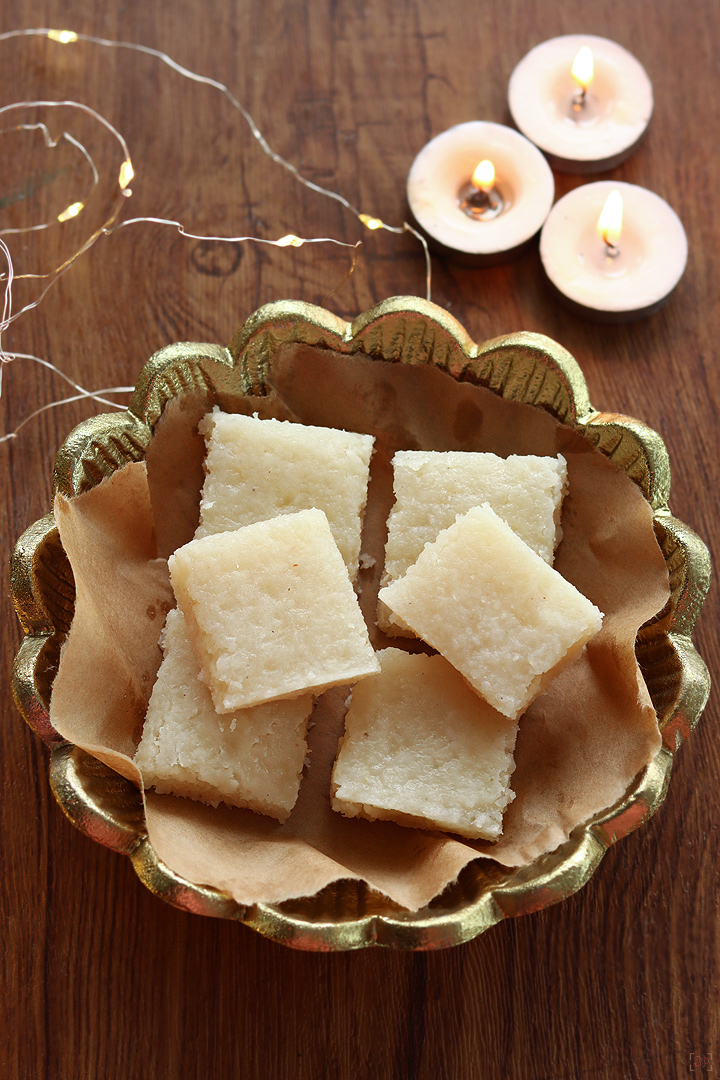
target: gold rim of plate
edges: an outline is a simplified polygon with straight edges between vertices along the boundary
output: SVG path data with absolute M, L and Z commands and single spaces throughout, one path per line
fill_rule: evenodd
M 201 389 L 210 397 L 267 394 L 267 375 L 279 346 L 292 342 L 397 363 L 434 365 L 457 379 L 488 388 L 499 396 L 547 410 L 560 422 L 579 432 L 637 484 L 653 510 L 656 535 L 669 570 L 671 594 L 667 607 L 638 631 L 636 654 L 656 710 L 663 737 L 661 749 L 619 802 L 577 828 L 560 848 L 520 870 L 506 870 L 483 859 L 468 865 L 453 884 L 421 911 L 409 913 L 362 883 L 341 879 L 315 895 L 280 904 L 241 905 L 227 895 L 181 878 L 159 860 L 147 838 L 140 794 L 132 784 L 83 751 L 64 741 L 51 726 L 48 709 L 52 681 L 74 611 L 74 580 L 51 514 L 33 524 L 18 541 L 11 562 L 11 591 L 25 635 L 13 669 L 13 693 L 23 718 L 51 747 L 50 780 L 53 793 L 69 820 L 89 837 L 129 856 L 142 883 L 163 900 L 194 913 L 239 920 L 270 938 L 296 948 L 327 951 L 379 946 L 407 949 L 438 949 L 470 940 L 504 918 L 535 912 L 567 897 L 586 884 L 609 846 L 647 820 L 660 806 L 667 791 L 674 752 L 696 724 L 709 694 L 710 676 L 690 637 L 710 583 L 710 556 L 701 539 L 669 513 L 670 468 L 666 449 L 659 435 L 637 419 L 593 410 L 580 366 L 566 350 L 544 335 L 522 332 L 475 344 L 450 313 L 420 298 L 396 297 L 381 303 L 349 323 L 323 309 L 297 301 L 279 301 L 260 308 L 242 326 L 227 349 L 213 344 L 177 343 L 158 351 L 143 368 L 127 411 L 93 417 L 73 430 L 57 453 L 53 488 L 69 497 L 93 487 L 126 463 L 143 459 L 157 421 L 170 399 Z

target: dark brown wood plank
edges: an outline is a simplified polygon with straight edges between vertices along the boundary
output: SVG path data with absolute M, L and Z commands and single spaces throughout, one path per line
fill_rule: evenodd
M 21 634 L 3 593 L 2 835 L 0 1072 L 11 1080 L 70 1080 L 222 1077 L 440 1080 L 676 1077 L 689 1074 L 693 1050 L 720 1062 L 718 983 L 718 708 L 712 699 L 698 729 L 679 753 L 665 806 L 648 826 L 614 847 L 583 892 L 551 910 L 500 925 L 469 945 L 441 954 L 308 955 L 290 952 L 234 924 L 194 917 L 168 908 L 141 888 L 128 862 L 74 832 L 54 804 L 48 787 L 46 751 L 17 717 L 8 689 L 9 666 Z M 558 33 L 587 31 L 611 37 L 635 51 L 653 79 L 657 106 L 647 141 L 613 176 L 651 188 L 676 206 L 689 233 L 690 266 L 675 295 L 658 315 L 635 325 L 605 329 L 581 321 L 557 305 L 542 280 L 536 250 L 508 266 L 472 271 L 435 259 L 433 299 L 453 312 L 476 340 L 519 329 L 541 331 L 562 342 L 582 363 L 596 407 L 639 416 L 663 433 L 673 461 L 673 510 L 706 538 L 717 558 L 719 398 L 717 347 L 720 152 L 712 104 L 718 81 L 710 44 L 720 39 L 720 8 L 710 4 L 511 0 L 504 3 L 272 0 L 220 5 L 132 0 L 120 5 L 5 0 L 0 29 L 45 24 L 144 43 L 228 84 L 255 117 L 272 145 L 314 180 L 339 190 L 354 204 L 395 224 L 404 219 L 404 181 L 413 156 L 430 136 L 467 118 L 507 121 L 506 85 L 513 66 L 531 46 Z M 192 85 L 147 56 L 28 40 L 0 43 L 1 104 L 33 98 L 76 99 L 106 115 L 127 137 L 137 172 L 130 214 L 179 217 L 193 231 L 331 236 L 365 243 L 354 275 L 327 304 L 350 317 L 388 295 L 423 292 L 423 259 L 413 238 L 366 233 L 343 208 L 300 187 L 262 155 L 239 116 L 212 89 Z M 263 302 L 291 295 L 317 303 L 341 280 L 350 262 L 344 248 L 262 249 L 248 245 L 219 253 L 160 227 L 136 226 L 101 241 L 6 338 L 5 346 L 50 358 L 77 380 L 95 386 L 131 382 L 150 353 L 173 339 L 227 341 L 238 324 Z M 49 509 L 51 467 L 57 445 L 91 407 L 76 404 L 45 414 L 0 452 L 5 485 L 0 510 L 6 553 L 25 526 Z M 65 392 L 51 373 L 20 363 L 5 372 L 0 427 L 9 431 L 35 406 Z M 47 268 L 66 257 L 74 232 L 52 230 L 14 247 L 20 269 Z M 712 670 L 718 670 L 718 598 L 713 589 L 697 633 L 697 645 Z M 116 151 L 91 123 L 81 126 L 105 160 Z M 581 183 L 580 178 L 557 177 L 559 195 Z M 16 175 L 23 163 L 4 158 L 2 176 Z M 32 294 L 18 282 L 18 303 Z

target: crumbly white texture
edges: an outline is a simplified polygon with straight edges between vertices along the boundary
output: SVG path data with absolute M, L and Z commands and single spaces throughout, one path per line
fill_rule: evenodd
M 581 651 L 585 643 L 601 628 L 602 614 L 586 597 L 535 554 L 487 504 L 471 509 L 427 546 L 403 577 L 381 590 L 378 597 L 418 635 L 449 660 L 487 701 L 507 717 L 517 718 L 555 675 Z
M 567 464 L 561 454 L 555 458 L 530 455 L 518 455 L 502 458 L 492 453 L 453 451 L 399 451 L 393 458 L 395 502 L 389 518 L 382 587 L 401 577 L 418 558 L 426 543 L 433 542 L 441 531 L 474 506 L 487 502 L 525 543 L 550 565 L 562 535 L 560 524 L 563 497 L 567 486 Z M 391 619 L 384 605 L 378 605 L 378 624 L 390 634 L 407 634 L 409 630 Z
M 351 682 L 379 670 L 353 587 L 323 511 L 313 508 L 259 522 L 237 530 L 194 539 L 171 555 L 168 564 L 177 601 L 188 621 L 188 628 L 216 709 L 220 713 Z
M 475 693 L 444 658 L 387 649 L 378 653 L 382 671 L 355 686 L 346 720 L 345 733 L 333 771 L 333 807 L 345 815 L 394 820 L 401 824 L 452 832 L 470 838 L 497 839 L 502 833 L 502 814 L 515 795 L 510 788 L 517 724 L 500 714 Z
M 237 414 L 226 414 L 216 408 L 201 421 L 199 429 L 206 439 L 205 480 L 201 498 L 198 537 L 234 529 L 273 517 L 315 507 L 323 510 L 352 579 L 357 576 L 363 517 L 367 496 L 369 465 L 375 439 L 370 435 Z
M 161 640 L 164 656 L 149 704 L 142 736 L 134 759 L 146 785 L 160 792 L 187 797 L 216 806 L 220 801 L 285 820 L 296 802 L 306 751 L 306 727 L 313 705 L 312 695 L 257 706 L 221 716 L 216 713 L 209 693 L 200 676 L 200 670 L 182 613 L 176 609 L 169 612 Z

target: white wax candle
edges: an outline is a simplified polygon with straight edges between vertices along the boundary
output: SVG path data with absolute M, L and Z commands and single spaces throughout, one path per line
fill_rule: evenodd
M 635 185 L 611 181 L 603 181 L 580 186 L 559 200 L 553 208 L 541 232 L 540 251 L 543 266 L 550 281 L 576 311 L 599 321 L 626 322 L 650 314 L 661 306 L 681 278 L 687 262 L 687 238 L 680 219 L 668 204 L 653 192 Z M 617 248 L 615 256 L 598 233 L 598 222 L 609 195 L 614 189 L 620 193 L 623 206 L 621 234 L 613 242 Z
M 413 162 L 407 181 L 407 199 L 415 221 L 437 249 L 462 261 L 476 265 L 485 265 L 505 261 L 522 251 L 540 229 L 548 214 L 554 197 L 554 178 L 545 158 L 528 140 L 510 128 L 490 122 L 474 121 L 456 125 L 434 138 L 422 149 Z M 492 161 L 497 179 L 491 195 L 500 197 L 502 209 L 485 220 L 471 218 L 462 208 L 462 192 L 468 188 L 474 169 L 484 160 Z
M 513 72 L 509 83 L 508 100 L 510 111 L 516 126 L 547 155 L 553 167 L 560 171 L 580 173 L 595 172 L 615 167 L 632 153 L 645 133 L 653 111 L 652 85 L 644 68 L 634 56 L 615 42 L 590 35 L 569 35 L 551 39 L 535 47 L 522 59 Z M 582 86 L 570 74 L 574 60 L 583 46 L 592 51 L 593 72 L 582 101 Z

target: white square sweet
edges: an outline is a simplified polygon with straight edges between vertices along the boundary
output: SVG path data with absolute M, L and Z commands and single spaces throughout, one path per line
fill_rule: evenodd
M 453 832 L 471 838 L 497 839 L 501 835 L 503 811 L 514 796 L 508 784 L 514 767 L 513 752 L 518 725 L 500 714 L 475 693 L 443 657 L 408 653 L 388 648 L 378 653 L 382 672 L 355 686 L 333 775 L 333 807 L 345 815 L 394 820 L 400 824 Z
M 577 656 L 586 642 L 601 628 L 601 611 L 534 552 L 486 505 L 471 510 L 429 543 L 403 577 L 380 591 L 379 598 L 420 636 L 447 658 L 488 702 L 505 715 L 516 719 L 562 667 Z
M 161 793 L 171 793 L 215 805 L 221 801 L 285 820 L 296 802 L 306 753 L 305 733 L 313 704 L 312 694 L 258 706 L 219 716 L 207 691 L 182 613 L 176 609 L 169 612 L 161 640 L 164 656 L 149 704 L 142 736 L 135 758 L 146 785 Z
M 332 685 L 348 683 L 379 670 L 357 599 L 324 513 L 315 508 L 267 520 L 237 530 L 194 539 L 171 555 L 168 565 L 179 606 L 186 617 L 205 680 L 218 713 L 309 692 L 317 692 Z
M 357 576 L 363 516 L 367 495 L 369 464 L 375 439 L 369 435 L 237 414 L 225 414 L 217 408 L 204 418 L 199 427 L 207 442 L 206 477 L 202 493 L 197 537 L 234 529 L 283 514 L 316 507 L 324 511 L 352 579 Z
M 548 563 L 552 564 L 554 551 L 561 538 L 560 520 L 563 497 L 567 481 L 567 463 L 560 454 L 557 458 L 528 455 L 514 455 L 504 459 L 492 453 L 452 451 L 399 451 L 393 458 L 395 502 L 389 518 L 382 587 L 400 578 L 419 556 L 425 544 L 434 541 L 439 533 L 472 507 L 487 502 L 522 540 Z M 378 606 L 378 624 L 388 632 L 397 635 L 408 631 L 391 619 L 383 604 Z

